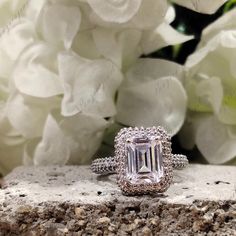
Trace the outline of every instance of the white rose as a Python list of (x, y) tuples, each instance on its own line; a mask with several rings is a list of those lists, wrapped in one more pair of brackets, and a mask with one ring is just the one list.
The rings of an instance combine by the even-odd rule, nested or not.
[(191, 148), (195, 143), (205, 158), (211, 163), (219, 164), (229, 161), (236, 156), (236, 138), (235, 134), (236, 122), (236, 72), (235, 68), (236, 50), (236, 27), (234, 22), (236, 21), (236, 10), (232, 10), (220, 18), (204, 30), (201, 41), (195, 53), (189, 57), (185, 65), (186, 73), (185, 86), (189, 99), (188, 105), (189, 113), (186, 123), (181, 134), (181, 139), (184, 146)]

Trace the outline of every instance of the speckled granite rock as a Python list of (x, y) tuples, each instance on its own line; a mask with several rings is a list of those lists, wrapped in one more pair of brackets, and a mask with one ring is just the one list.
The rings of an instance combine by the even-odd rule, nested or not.
[(184, 170), (175, 172), (173, 184), (166, 193), (158, 196), (128, 197), (122, 195), (115, 183), (115, 176), (100, 177), (92, 174), (87, 166), (69, 166), (61, 167), (57, 166), (45, 167), (19, 167), (6, 177), (3, 187), (0, 191), (0, 235), (123, 235), (203, 235), (236, 235), (236, 167), (191, 165)]

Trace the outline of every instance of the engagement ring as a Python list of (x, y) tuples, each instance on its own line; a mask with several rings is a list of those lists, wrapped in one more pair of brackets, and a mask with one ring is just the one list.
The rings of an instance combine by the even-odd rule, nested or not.
[(178, 169), (182, 169), (188, 165), (188, 158), (184, 155), (172, 154), (171, 145), (171, 138), (162, 127), (140, 128), (133, 128), (124, 128), (120, 130), (115, 139), (115, 157), (100, 158), (93, 161), (91, 168), (94, 173), (103, 175), (117, 173), (117, 182), (123, 193), (127, 195), (135, 195), (155, 193), (160, 193), (166, 191), (172, 182), (173, 174), (173, 168)]

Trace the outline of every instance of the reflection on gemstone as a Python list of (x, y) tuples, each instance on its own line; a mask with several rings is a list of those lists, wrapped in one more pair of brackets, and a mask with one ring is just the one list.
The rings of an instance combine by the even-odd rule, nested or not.
[(131, 139), (127, 140), (126, 144), (127, 154), (127, 171), (126, 173), (128, 178), (131, 183), (138, 183), (136, 184), (145, 183), (156, 183), (160, 181), (160, 179), (163, 175), (163, 170), (162, 149), (162, 145), (160, 141), (155, 139), (157, 137), (140, 136), (142, 137), (135, 137)]

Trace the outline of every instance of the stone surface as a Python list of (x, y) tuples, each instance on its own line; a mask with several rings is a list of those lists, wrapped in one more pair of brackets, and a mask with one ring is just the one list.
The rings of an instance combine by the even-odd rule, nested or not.
[(19, 167), (6, 177), (3, 186), (0, 190), (0, 235), (236, 235), (236, 167), (191, 165), (182, 171), (176, 171), (173, 183), (167, 192), (161, 195), (150, 196), (128, 197), (122, 195), (115, 182), (115, 176), (107, 176), (103, 177), (92, 174), (87, 166), (67, 166), (61, 167), (57, 166), (45, 167)]

